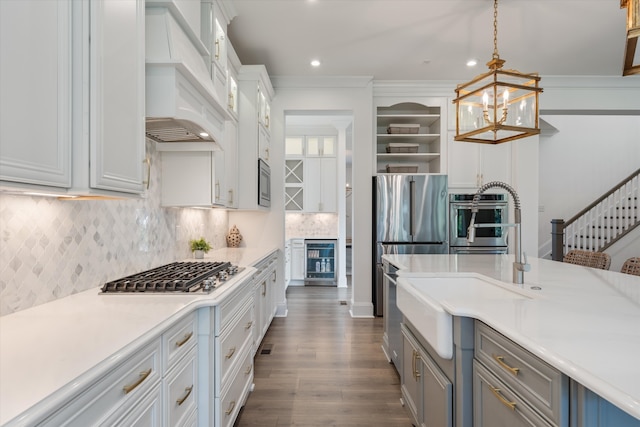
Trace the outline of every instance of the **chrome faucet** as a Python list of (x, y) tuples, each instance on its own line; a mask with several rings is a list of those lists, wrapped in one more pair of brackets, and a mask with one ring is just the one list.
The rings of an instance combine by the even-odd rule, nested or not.
[[(515, 246), (515, 260), (513, 264), (513, 283), (520, 284), (524, 284), (524, 272), (529, 271), (531, 266), (527, 263), (526, 253), (521, 252), (521, 244), (522, 240), (521, 233), (521, 216), (520, 201), (518, 196), (514, 189), (506, 183), (498, 181), (494, 181), (483, 185), (478, 190), (474, 196), (471, 207), (472, 214), (468, 230), (467, 239), (471, 244), (475, 238), (475, 228), (494, 227), (513, 227), (516, 229), (514, 246)], [(491, 188), (495, 187), (504, 189), (510, 193), (514, 200), (514, 210), (515, 222), (510, 224), (475, 224), (476, 213), (478, 212), (478, 204), (481, 194)]]

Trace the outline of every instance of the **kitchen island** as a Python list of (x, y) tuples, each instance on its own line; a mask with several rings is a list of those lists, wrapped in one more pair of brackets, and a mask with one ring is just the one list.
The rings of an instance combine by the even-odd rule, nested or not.
[[(197, 415), (199, 424), (214, 424), (212, 417), (220, 415), (225, 396), (217, 397), (225, 390), (237, 391), (231, 386), (225, 388), (219, 373), (230, 362), (237, 362), (239, 382), (246, 389), (252, 380), (245, 373), (243, 363), (252, 368), (252, 358), (263, 332), (257, 330), (263, 322), (267, 328), (275, 309), (274, 301), (260, 312), (253, 312), (260, 302), (253, 299), (254, 295), (270, 295), (271, 277), (263, 265), (268, 260), (269, 269), (275, 268), (276, 248), (226, 248), (210, 252), (202, 261), (227, 261), (245, 269), (209, 294), (153, 294), (147, 293), (102, 295), (98, 287), (12, 314), (0, 318), (0, 426), (57, 425), (92, 425), (106, 413), (109, 425), (135, 425), (131, 420), (123, 421), (117, 407), (126, 396), (140, 395), (139, 406), (148, 405), (150, 425), (174, 425), (171, 412), (160, 403), (162, 394), (172, 394), (171, 383), (190, 371), (194, 372), (190, 390), (178, 389), (179, 401), (202, 407), (199, 413), (191, 409), (185, 417)], [(215, 348), (216, 344), (233, 346), (235, 357), (229, 356), (219, 362), (221, 349)], [(133, 381), (121, 372), (121, 366), (132, 367)], [(139, 381), (135, 381), (141, 371), (135, 363), (150, 369)], [(241, 405), (234, 401), (231, 416), (237, 415)], [(109, 386), (123, 380), (135, 387)], [(228, 341), (217, 338), (226, 336), (222, 332), (230, 332)], [(114, 410), (108, 410), (107, 401), (113, 401)], [(230, 367), (226, 378), (234, 377)], [(237, 344), (233, 341), (236, 336), (243, 338)], [(217, 406), (217, 415), (211, 412)], [(115, 415), (121, 419), (111, 421)], [(212, 369), (219, 369), (214, 376)]]
[[(630, 425), (640, 425), (640, 365), (637, 361), (640, 354), (640, 277), (540, 259), (529, 259), (532, 271), (525, 273), (524, 286), (511, 283), (513, 256), (503, 255), (386, 255), (385, 259), (400, 268), (398, 283), (398, 305), (408, 323), (419, 318), (418, 311), (410, 310), (407, 301), (420, 305), (424, 312), (432, 311), (457, 318), (470, 318), (482, 323), (563, 374), (572, 381), (587, 389), (632, 417)], [(436, 349), (446, 347), (435, 342), (433, 337), (425, 339)], [(433, 357), (445, 359), (452, 357), (445, 350)], [(415, 330), (427, 330), (425, 322), (414, 324)], [(476, 289), (470, 288), (475, 281)]]

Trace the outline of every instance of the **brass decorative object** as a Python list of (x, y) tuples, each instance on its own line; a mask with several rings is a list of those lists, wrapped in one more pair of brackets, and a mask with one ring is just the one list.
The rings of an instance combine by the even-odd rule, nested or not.
[[(627, 24), (626, 22), (627, 35), (625, 43), (625, 54), (623, 68), (623, 76), (626, 76), (636, 74), (640, 74), (640, 55), (636, 55), (637, 44), (640, 37), (640, 0), (621, 0), (621, 8), (627, 8)], [(636, 61), (634, 65), (634, 60)]]
[(469, 82), (458, 85), (455, 91), (457, 96), (453, 102), (456, 106), (456, 128), (455, 141), (461, 141), (491, 144), (498, 144), (538, 134), (540, 133), (539, 122), (539, 93), (543, 92), (539, 85), (540, 78), (537, 73), (526, 74), (513, 70), (503, 70), (505, 61), (499, 57), (497, 46), (497, 0), (494, 0), (494, 50), (492, 58), (487, 64), (490, 71), (477, 76)]

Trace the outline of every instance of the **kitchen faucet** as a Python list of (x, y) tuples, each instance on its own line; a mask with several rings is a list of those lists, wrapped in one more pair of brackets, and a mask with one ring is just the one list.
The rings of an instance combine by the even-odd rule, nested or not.
[[(515, 238), (515, 260), (513, 264), (513, 283), (519, 284), (523, 284), (524, 280), (524, 272), (530, 270), (530, 266), (527, 262), (526, 253), (521, 252), (521, 216), (520, 201), (518, 196), (514, 189), (506, 183), (498, 181), (492, 181), (480, 187), (474, 196), (472, 201), (471, 210), (472, 214), (468, 230), (467, 239), (471, 244), (475, 238), (475, 228), (494, 227), (513, 227), (516, 229)], [(493, 187), (501, 188), (509, 192), (514, 200), (514, 208), (515, 222), (511, 224), (475, 224), (476, 213), (478, 212), (478, 204), (481, 194)]]

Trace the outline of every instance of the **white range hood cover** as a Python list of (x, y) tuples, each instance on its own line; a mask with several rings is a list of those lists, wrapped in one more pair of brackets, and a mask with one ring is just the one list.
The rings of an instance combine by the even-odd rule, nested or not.
[(213, 83), (205, 59), (167, 7), (151, 7), (146, 9), (146, 118), (147, 137), (161, 143), (206, 142), (211, 149), (219, 149), (224, 133), (224, 122), (229, 114), (216, 97)]

